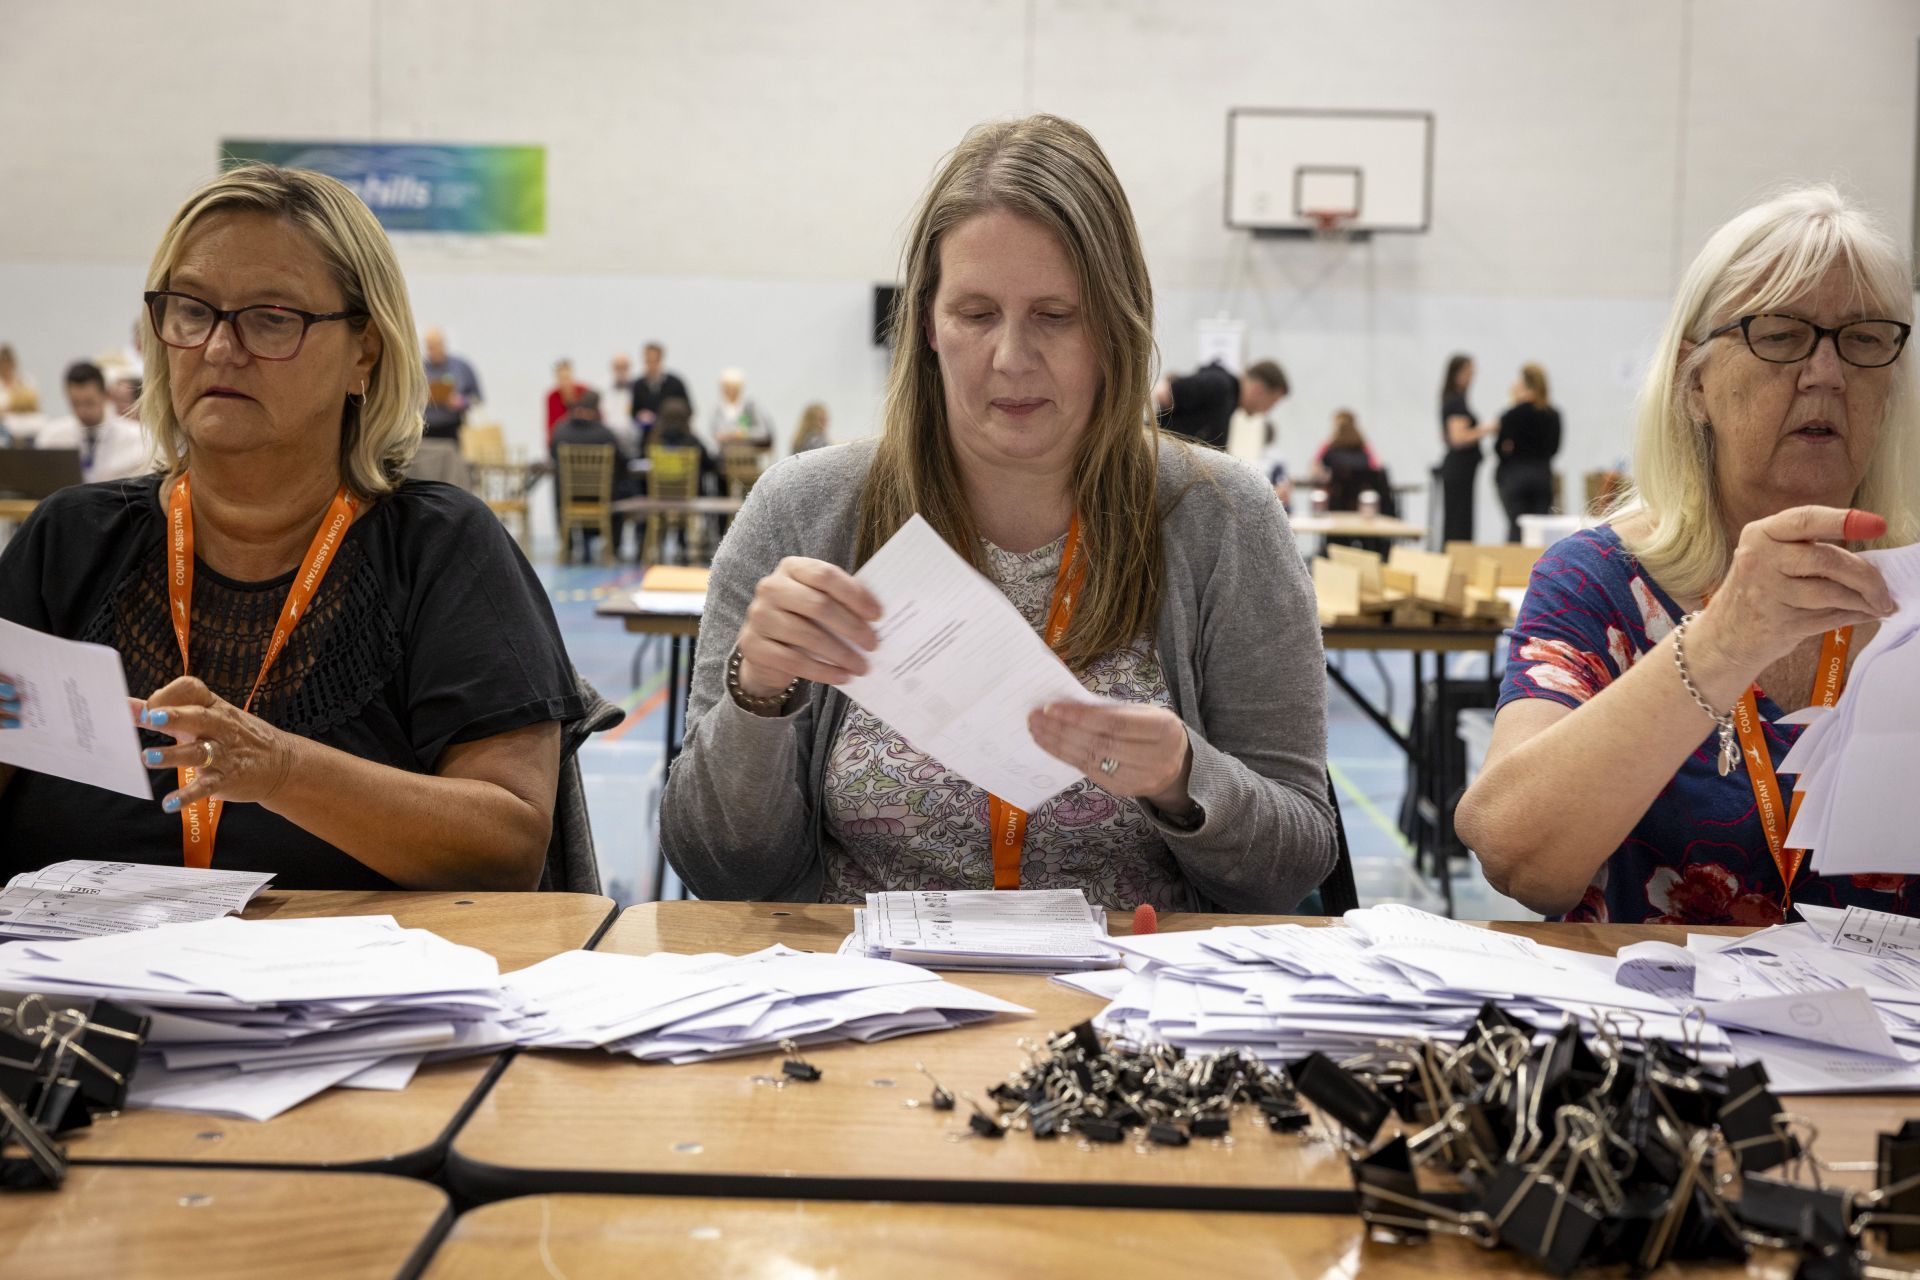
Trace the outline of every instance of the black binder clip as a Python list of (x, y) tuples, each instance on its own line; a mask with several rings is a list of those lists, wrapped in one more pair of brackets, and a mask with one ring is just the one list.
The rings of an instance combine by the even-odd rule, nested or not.
[(1564, 1276), (1581, 1262), (1603, 1218), (1599, 1208), (1542, 1169), (1519, 1165), (1505, 1165), (1486, 1183), (1480, 1203), (1482, 1212), (1489, 1216), (1501, 1242), (1537, 1259), (1555, 1273)]
[(1908, 1252), (1920, 1248), (1920, 1121), (1908, 1120), (1896, 1133), (1878, 1135), (1876, 1190), (1858, 1198), (1857, 1203), (1864, 1211), (1854, 1225), (1857, 1231), (1873, 1228), (1884, 1231), (1884, 1248), (1894, 1252)]
[(935, 1079), (922, 1063), (915, 1062), (916, 1069), (928, 1079), (933, 1086), (929, 1104), (935, 1111), (950, 1111), (954, 1109), (956, 1102), (954, 1094)]
[(1727, 1095), (1718, 1108), (1717, 1123), (1742, 1174), (1760, 1173), (1785, 1163), (1800, 1154), (1797, 1139), (1777, 1123), (1783, 1110), (1776, 1096), (1770, 1091), (1768, 1075), (1763, 1064), (1756, 1062), (1731, 1069), (1727, 1075)]
[(977, 1136), (992, 1139), (999, 1139), (1005, 1136), (1006, 1126), (1003, 1122), (990, 1115), (971, 1097), (966, 1098), (973, 1110), (968, 1122), (970, 1131)]
[(1379, 1094), (1351, 1073), (1321, 1053), (1316, 1052), (1289, 1065), (1289, 1074), (1298, 1092), (1336, 1122), (1364, 1143), (1372, 1141), (1392, 1110), (1390, 1104)]
[(1151, 1123), (1147, 1130), (1147, 1139), (1155, 1145), (1181, 1147), (1189, 1145), (1190, 1139), (1189, 1134), (1177, 1124), (1167, 1121), (1159, 1121)]
[(793, 1040), (788, 1039), (781, 1042), (781, 1049), (787, 1056), (781, 1065), (783, 1075), (798, 1081), (807, 1082), (819, 1081), (822, 1075), (821, 1070), (806, 1060)]
[(1412, 1243), (1426, 1240), (1430, 1234), (1433, 1209), (1421, 1198), (1415, 1173), (1412, 1151), (1405, 1137), (1396, 1137), (1371, 1153), (1349, 1160), (1356, 1187), (1359, 1214), (1371, 1237), (1395, 1243)]

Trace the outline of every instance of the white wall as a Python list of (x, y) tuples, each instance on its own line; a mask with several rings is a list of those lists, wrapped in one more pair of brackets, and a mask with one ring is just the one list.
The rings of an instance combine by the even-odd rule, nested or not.
[[(54, 396), (63, 362), (120, 343), (157, 233), (184, 192), (210, 172), (222, 136), (542, 143), (549, 149), (549, 235), (534, 241), (401, 240), (419, 318), (446, 324), (515, 435), (531, 444), (552, 357), (571, 354), (591, 380), (614, 348), (658, 336), (704, 402), (721, 367), (739, 363), (784, 429), (807, 399), (826, 399), (844, 436), (872, 424), (885, 361), (867, 342), (871, 283), (892, 277), (902, 225), (941, 155), (973, 121), (1041, 109), (1076, 117), (1100, 136), (1129, 190), (1155, 275), (1163, 355), (1176, 368), (1193, 360), (1197, 319), (1225, 310), (1248, 322), (1250, 354), (1280, 357), (1296, 387), (1278, 417), (1297, 461), (1306, 461), (1335, 406), (1354, 407), (1402, 479), (1417, 479), (1437, 451), (1436, 388), (1448, 352), (1472, 350), (1483, 369), (1474, 404), (1495, 411), (1520, 360), (1546, 363), (1568, 420), (1568, 475), (1619, 457), (1632, 385), (1677, 273), (1711, 227), (1773, 185), (1838, 177), (1906, 236), (1911, 215), (1920, 5), (1908, 0), (1447, 0), (812, 0), (654, 0), (337, 0), (322, 6), (269, 6), (237, 0), (5, 0), (0, 47), (0, 332)], [(1221, 227), (1225, 111), (1249, 105), (1419, 108), (1437, 114), (1434, 231), (1349, 247), (1251, 240)], [(1501, 527), (1490, 494), (1481, 505), (1484, 532)]]

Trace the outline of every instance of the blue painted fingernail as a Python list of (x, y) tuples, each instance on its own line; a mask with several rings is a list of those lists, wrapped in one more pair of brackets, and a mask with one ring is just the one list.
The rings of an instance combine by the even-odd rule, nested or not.
[(180, 798), (176, 795), (171, 795), (164, 800), (163, 805), (163, 810), (168, 813), (174, 813), (178, 811), (181, 805)]
[(163, 710), (152, 710), (145, 713), (146, 723), (154, 727), (164, 726), (168, 721), (168, 713)]
[(162, 762), (162, 754), (160, 750), (156, 749), (149, 749), (143, 752), (144, 763), (149, 766), (159, 766)]
[(0, 682), (0, 700), (12, 701), (17, 699), (17, 689), (10, 683), (4, 682)]

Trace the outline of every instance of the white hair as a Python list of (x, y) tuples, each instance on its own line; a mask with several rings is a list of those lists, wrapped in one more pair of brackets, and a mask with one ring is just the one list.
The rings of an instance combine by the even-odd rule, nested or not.
[[(1667, 591), (1680, 597), (1702, 595), (1721, 581), (1731, 560), (1732, 546), (1715, 481), (1713, 435), (1709, 424), (1693, 419), (1687, 400), (1709, 355), (1708, 332), (1742, 315), (1773, 310), (1811, 293), (1835, 266), (1848, 270), (1857, 304), (1876, 316), (1911, 323), (1914, 312), (1909, 258), (1870, 214), (1848, 200), (1830, 183), (1788, 190), (1732, 218), (1712, 234), (1685, 274), (1637, 402), (1633, 486), (1609, 516), (1639, 512), (1648, 531), (1635, 538), (1632, 550)], [(1920, 443), (1912, 357), (1896, 362), (1875, 449), (1851, 505), (1887, 517), (1888, 533), (1874, 545), (1899, 546), (1920, 539)]]

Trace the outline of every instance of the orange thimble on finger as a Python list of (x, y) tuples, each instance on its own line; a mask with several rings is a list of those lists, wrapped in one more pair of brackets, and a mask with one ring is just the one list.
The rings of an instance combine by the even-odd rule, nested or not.
[(1849, 541), (1870, 541), (1885, 535), (1888, 526), (1885, 518), (1877, 514), (1850, 508), (1843, 523), (1843, 537)]

